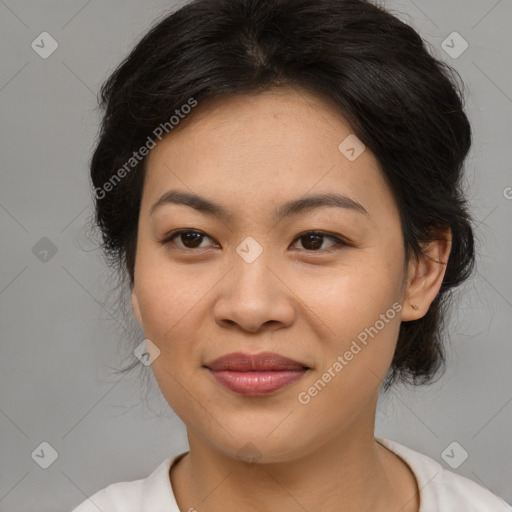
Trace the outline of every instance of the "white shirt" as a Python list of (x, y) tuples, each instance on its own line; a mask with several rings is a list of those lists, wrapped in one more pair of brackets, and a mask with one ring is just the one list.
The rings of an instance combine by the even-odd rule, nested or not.
[[(420, 492), (420, 507), (418, 512), (511, 512), (512, 507), (486, 489), (466, 478), (445, 469), (433, 459), (393, 441), (380, 438), (375, 439), (393, 452), (408, 464), (416, 478)], [(169, 468), (188, 452), (186, 452), (165, 460), (146, 478), (134, 481), (114, 483), (96, 493), (71, 512), (144, 512), (180, 512), (174, 494), (169, 477)]]

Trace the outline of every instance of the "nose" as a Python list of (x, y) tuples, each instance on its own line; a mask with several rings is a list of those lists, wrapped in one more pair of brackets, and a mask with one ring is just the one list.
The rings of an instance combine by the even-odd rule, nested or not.
[(292, 325), (296, 315), (296, 308), (293, 294), (287, 284), (279, 275), (278, 265), (266, 256), (265, 252), (250, 264), (235, 254), (233, 269), (220, 284), (218, 297), (214, 307), (214, 313), (215, 321), (224, 328), (238, 328), (255, 334), (263, 329), (270, 329), (275, 330)]

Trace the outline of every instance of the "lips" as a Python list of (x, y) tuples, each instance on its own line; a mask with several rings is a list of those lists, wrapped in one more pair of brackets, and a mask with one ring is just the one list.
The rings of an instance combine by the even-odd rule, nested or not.
[(222, 356), (207, 364), (205, 366), (214, 371), (226, 370), (242, 372), (253, 371), (274, 371), (297, 370), (307, 369), (306, 366), (294, 360), (273, 353), (265, 352), (266, 353), (255, 354), (233, 353)]
[(265, 352), (258, 354), (233, 353), (222, 356), (205, 365), (217, 382), (226, 388), (238, 394), (249, 396), (260, 396), (276, 392), (291, 384), (302, 377), (310, 369), (304, 364), (277, 354)]

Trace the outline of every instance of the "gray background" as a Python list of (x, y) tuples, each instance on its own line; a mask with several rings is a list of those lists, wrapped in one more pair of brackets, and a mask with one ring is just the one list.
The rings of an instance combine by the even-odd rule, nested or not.
[[(122, 377), (112, 371), (128, 361), (123, 312), (107, 294), (113, 283), (97, 251), (97, 243), (86, 230), (92, 212), (87, 167), (97, 130), (96, 92), (102, 82), (152, 23), (174, 4), (164, 0), (56, 1), (0, 0), (1, 34), (2, 187), (0, 193), (0, 218), (2, 233), (0, 292), (2, 332), (0, 387), (0, 511), (69, 511), (91, 494), (113, 482), (146, 477), (165, 458), (187, 449), (184, 427), (165, 402), (152, 378), (147, 403), (137, 370)], [(479, 482), (512, 503), (512, 383), (510, 378), (512, 297), (510, 264), (511, 242), (512, 185), (510, 144), (512, 99), (510, 58), (512, 6), (511, 0), (393, 1), (384, 3), (431, 42), (434, 53), (457, 68), (468, 88), (468, 110), (473, 124), (475, 143), (467, 163), (467, 179), (473, 211), (478, 224), (478, 272), (461, 288), (450, 324), (448, 372), (433, 386), (412, 390), (400, 387), (379, 403), (376, 435), (393, 439), (434, 458), (450, 470), (440, 454), (455, 440), (470, 454), (456, 472)], [(60, 46), (48, 59), (42, 59), (30, 46), (42, 31), (49, 32)], [(45, 440), (58, 452), (58, 458), (46, 471), (30, 455)], [(455, 30), (470, 44), (459, 58), (450, 57), (440, 45)]]

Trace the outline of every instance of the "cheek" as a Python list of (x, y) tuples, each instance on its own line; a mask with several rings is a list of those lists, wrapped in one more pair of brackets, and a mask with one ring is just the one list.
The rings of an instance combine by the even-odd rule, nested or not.
[(194, 380), (197, 376), (197, 364), (201, 356), (197, 342), (197, 326), (201, 324), (198, 305), (212, 285), (208, 286), (208, 279), (194, 279), (183, 272), (179, 272), (154, 264), (148, 264), (138, 275), (138, 297), (145, 337), (150, 339), (160, 350), (159, 356), (153, 361), (151, 368), (160, 389), (171, 408), (181, 417), (187, 417), (191, 405), (189, 397), (197, 395)]
[[(333, 341), (337, 339), (346, 341), (355, 337), (366, 328), (372, 326), (395, 303), (400, 303), (402, 299), (401, 287), (403, 275), (401, 255), (385, 258), (369, 251), (367, 254), (358, 255), (340, 267), (325, 269), (320, 272), (301, 272), (300, 278), (296, 275), (287, 277), (293, 280), (293, 289), (307, 307), (304, 312), (310, 311), (329, 328), (328, 335)], [(386, 326), (397, 317), (393, 309), (386, 319)]]
[(368, 410), (365, 406), (376, 397), (391, 364), (400, 326), (400, 315), (401, 305), (399, 301), (393, 302), (393, 294), (377, 287), (365, 295), (366, 301), (356, 304), (349, 297), (348, 293), (344, 296), (326, 294), (323, 299), (330, 304), (330, 316), (323, 317), (335, 333), (323, 343), (321, 363), (300, 388), (297, 400), (309, 418), (321, 417), (322, 429), (329, 431), (349, 424), (364, 410)]
[[(359, 259), (358, 263), (332, 274), (329, 279), (316, 280), (316, 286), (303, 280), (302, 296), (308, 297), (307, 305), (329, 328), (328, 337), (324, 339), (321, 362), (318, 372), (329, 382), (328, 387), (335, 391), (337, 396), (344, 395), (346, 390), (357, 390), (370, 392), (378, 388), (387, 373), (393, 357), (400, 326), (400, 312), (402, 308), (401, 286), (403, 275), (403, 260), (400, 254), (386, 258), (368, 253), (367, 257)], [(326, 393), (323, 399), (328, 399)]]
[(196, 359), (196, 352), (194, 332), (201, 323), (199, 317), (200, 305), (215, 282), (206, 275), (202, 275), (200, 279), (197, 273), (169, 263), (168, 259), (157, 255), (145, 254), (141, 252), (137, 270), (136, 285), (136, 291), (145, 337), (150, 339), (160, 350), (160, 355), (152, 365), (155, 375), (167, 369), (174, 374), (183, 371)]
[(141, 247), (140, 252), (137, 256), (136, 279), (136, 290), (145, 333), (148, 337), (153, 336), (158, 340), (163, 341), (169, 336), (173, 337), (173, 331), (185, 328), (192, 322), (195, 307), (213, 286), (213, 280), (196, 266), (192, 268), (174, 263), (166, 256), (165, 251)]

